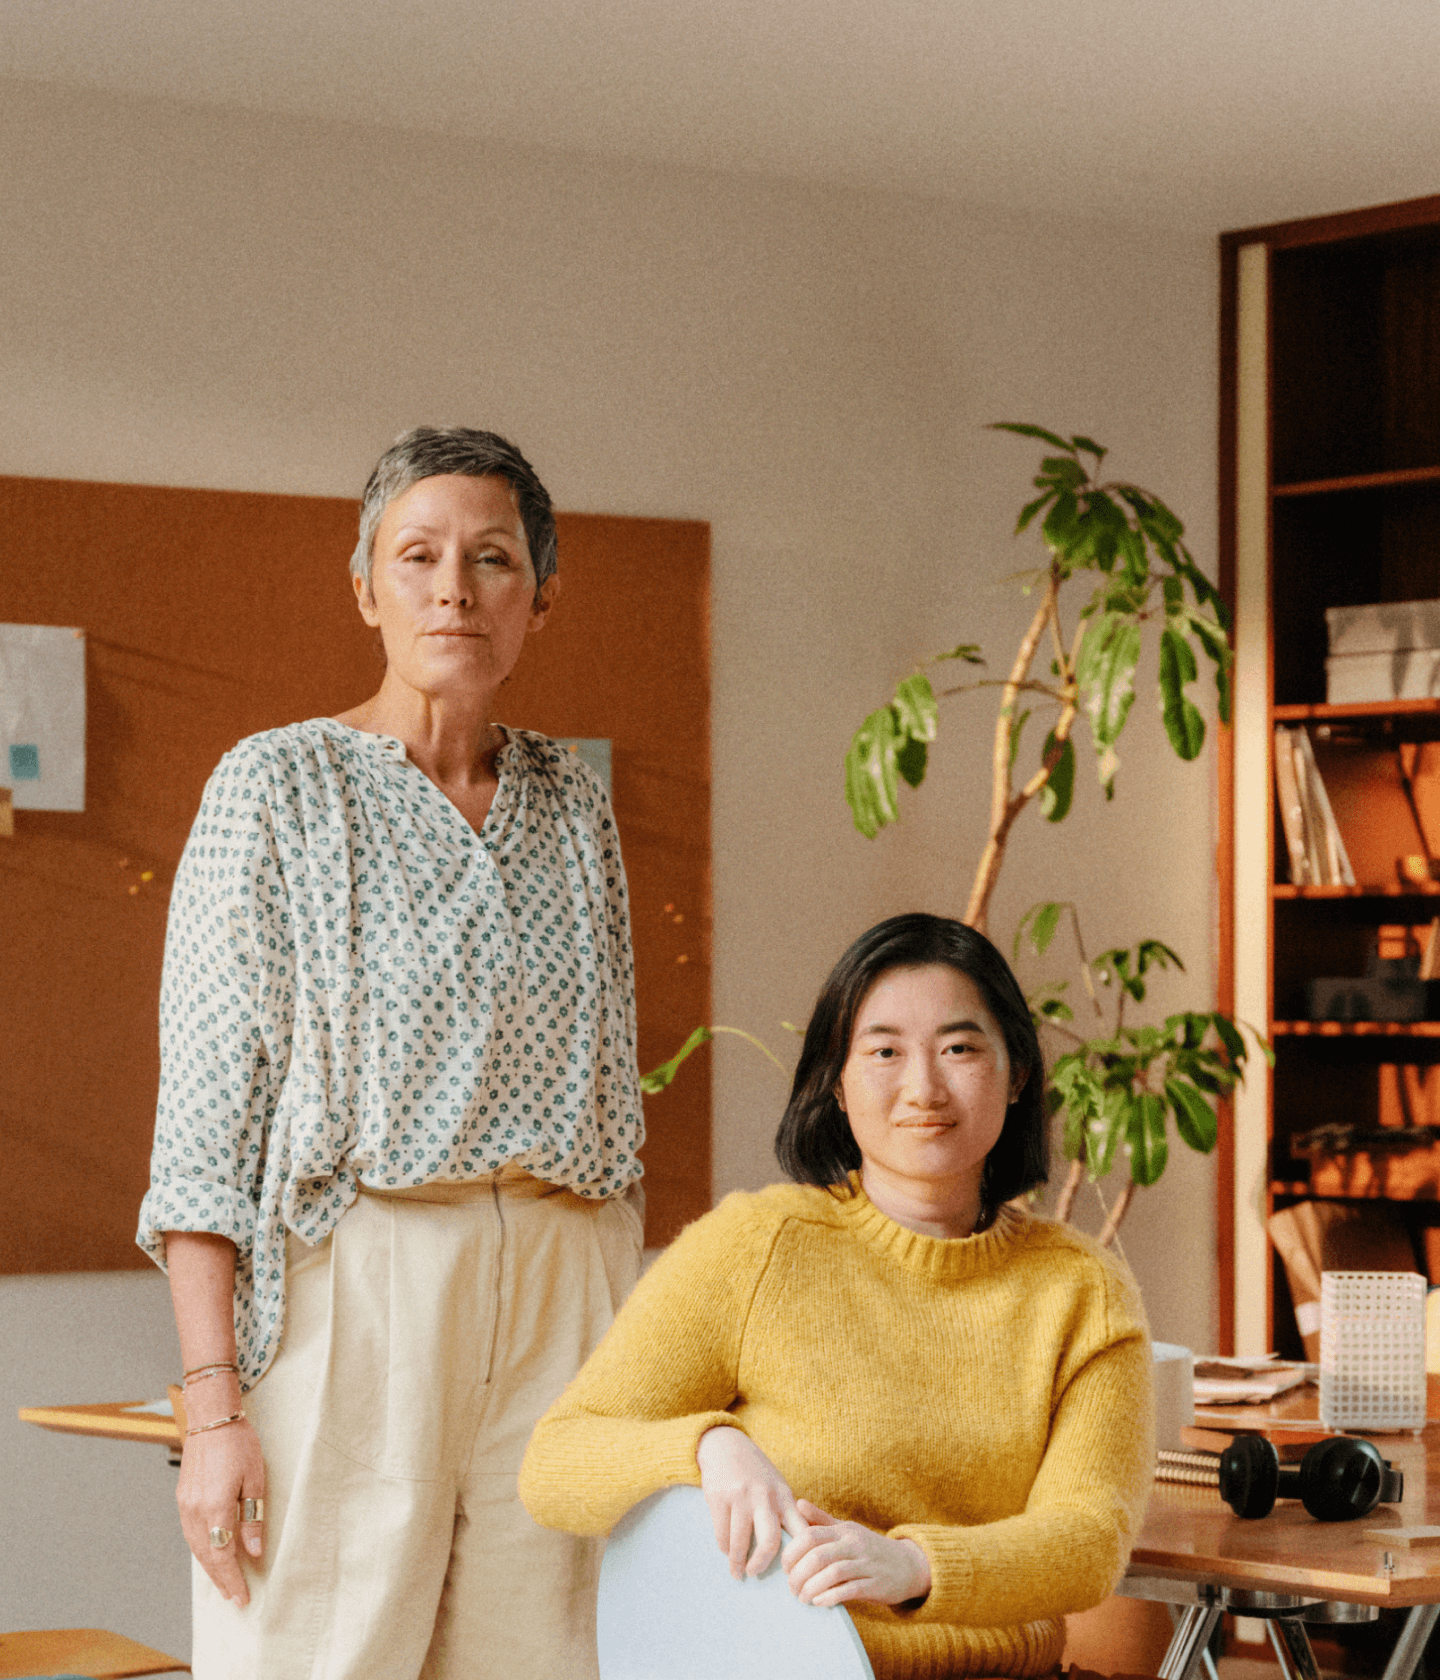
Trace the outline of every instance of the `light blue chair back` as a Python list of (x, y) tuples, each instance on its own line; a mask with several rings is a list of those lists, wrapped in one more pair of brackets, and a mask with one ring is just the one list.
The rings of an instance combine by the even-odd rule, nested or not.
[(802, 1604), (792, 1593), (778, 1559), (762, 1576), (735, 1582), (715, 1540), (704, 1496), (698, 1488), (676, 1485), (637, 1504), (617, 1525), (605, 1548), (600, 1578), (597, 1629), (601, 1680), (874, 1680), (873, 1671), (852, 1621), (843, 1607), (821, 1608)]

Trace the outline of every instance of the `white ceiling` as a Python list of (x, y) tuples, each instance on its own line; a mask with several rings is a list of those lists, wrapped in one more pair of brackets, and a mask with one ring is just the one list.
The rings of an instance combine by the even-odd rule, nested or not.
[(904, 0), (411, 0), (404, 6), (379, 0), (4, 0), (0, 5), (0, 73), (121, 93), (445, 133), (660, 163), (907, 192), (1048, 212), (1119, 217), (1212, 234), (1220, 229), (1440, 191), (1440, 0)]

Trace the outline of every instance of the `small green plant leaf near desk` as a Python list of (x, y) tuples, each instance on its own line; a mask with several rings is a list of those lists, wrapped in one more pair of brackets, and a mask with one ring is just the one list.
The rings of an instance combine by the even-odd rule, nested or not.
[[(1087, 722), (1101, 787), (1111, 799), (1120, 765), (1118, 746), (1133, 706), (1147, 628), (1159, 629), (1155, 684), (1166, 737), (1181, 760), (1192, 761), (1204, 747), (1206, 723), (1187, 691), (1198, 679), (1202, 656), (1213, 669), (1219, 718), (1230, 721), (1232, 657), (1228, 609), (1185, 545), (1183, 524), (1158, 496), (1130, 483), (1097, 478), (1107, 450), (1082, 433), (1067, 438), (1034, 424), (1007, 422), (994, 427), (1048, 446), (1014, 529), (1017, 536), (1037, 526), (1046, 557), (1021, 584), (1040, 601), (1004, 677), (987, 677), (981, 646), (965, 641), (921, 663), (856, 730), (844, 761), (844, 789), (856, 828), (871, 840), (901, 817), (901, 784), (921, 789), (939, 733), (941, 701), (990, 689), (1000, 690), (991, 761), (991, 818), (963, 919), (982, 933), (1013, 824), (1032, 802), (1052, 825), (1062, 822), (1072, 810), (1077, 768), (1074, 726)], [(1218, 1012), (1181, 1012), (1158, 1026), (1126, 1026), (1125, 1002), (1142, 1002), (1151, 969), (1184, 969), (1176, 953), (1155, 939), (1086, 959), (1073, 907), (1047, 900), (1028, 912), (1018, 935), (1044, 955), (1069, 908), (1082, 976), (1094, 1013), (1104, 1021), (1098, 993), (1108, 987), (1117, 1003), (1112, 1027), (1094, 1038), (1077, 1033), (1063, 983), (1053, 983), (1031, 1000), (1036, 1019), (1072, 1042), (1053, 1065), (1047, 1101), (1063, 1119), (1064, 1151), (1073, 1164), (1056, 1213), (1068, 1219), (1079, 1183), (1104, 1177), (1124, 1154), (1130, 1178), (1107, 1219), (1101, 1240), (1111, 1241), (1136, 1189), (1157, 1182), (1168, 1161), (1167, 1122), (1187, 1146), (1207, 1153), (1216, 1142), (1215, 1100), (1229, 1095), (1244, 1072), (1248, 1048), (1239, 1026)], [(1037, 712), (1052, 714), (1034, 766), (1017, 784), (1026, 726)], [(641, 1081), (647, 1090), (661, 1090), (711, 1029), (699, 1028), (671, 1060)], [(931, 674), (957, 666), (973, 673), (938, 692)], [(1034, 669), (1048, 643), (1048, 669)]]
[[(1158, 940), (1143, 940), (1133, 948), (1115, 948), (1088, 958), (1074, 904), (1049, 901), (1032, 906), (1022, 919), (1013, 942), (1017, 959), (1023, 943), (1044, 957), (1068, 913), (1089, 1009), (1103, 1030), (1087, 1039), (1075, 1027), (1075, 1013), (1063, 996), (1069, 982), (1055, 981), (1030, 998), (1032, 1013), (1070, 1044), (1053, 1063), (1046, 1097), (1051, 1112), (1062, 1117), (1062, 1147), (1072, 1167), (1057, 1204), (1057, 1217), (1068, 1220), (1083, 1176), (1094, 1182), (1110, 1173), (1122, 1149), (1129, 1160), (1130, 1178), (1108, 1215), (1099, 1239), (1109, 1244), (1137, 1190), (1157, 1182), (1168, 1163), (1168, 1123), (1186, 1145), (1203, 1154), (1215, 1148), (1218, 1129), (1215, 1101), (1229, 1096), (1243, 1076), (1250, 1049), (1232, 1019), (1217, 1011), (1185, 1011), (1167, 1016), (1161, 1025), (1126, 1026), (1126, 1005), (1144, 1003), (1150, 971), (1185, 970), (1177, 952)], [(1102, 993), (1108, 996), (1114, 1014), (1107, 1031)], [(1272, 1057), (1267, 1045), (1251, 1031), (1267, 1060)]]

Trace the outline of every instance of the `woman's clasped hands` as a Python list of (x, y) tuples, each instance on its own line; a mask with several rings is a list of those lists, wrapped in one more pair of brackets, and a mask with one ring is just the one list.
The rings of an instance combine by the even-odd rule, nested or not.
[(717, 1542), (727, 1556), (733, 1578), (761, 1575), (779, 1555), (793, 1593), (805, 1603), (825, 1607), (851, 1602), (901, 1604), (925, 1598), (931, 1588), (930, 1563), (923, 1549), (911, 1540), (890, 1538), (853, 1521), (836, 1518), (805, 1498), (797, 1499), (770, 1459), (739, 1428), (723, 1425), (705, 1432), (695, 1454)]

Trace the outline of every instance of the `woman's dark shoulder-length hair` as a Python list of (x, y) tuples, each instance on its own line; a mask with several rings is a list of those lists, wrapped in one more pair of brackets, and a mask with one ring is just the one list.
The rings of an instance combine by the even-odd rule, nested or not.
[(861, 1001), (880, 975), (897, 968), (944, 963), (976, 984), (1003, 1034), (1012, 1071), (1025, 1070), (1025, 1084), (1008, 1109), (1000, 1137), (987, 1157), (982, 1192), (987, 1216), (1003, 1202), (1047, 1182), (1048, 1152), (1042, 1054), (1031, 1013), (1007, 961), (985, 936), (958, 921), (918, 912), (891, 917), (862, 934), (841, 957), (821, 992), (811, 1016), (775, 1147), (781, 1167), (795, 1181), (826, 1187), (844, 1184), (848, 1173), (861, 1167), (861, 1155), (836, 1095)]

